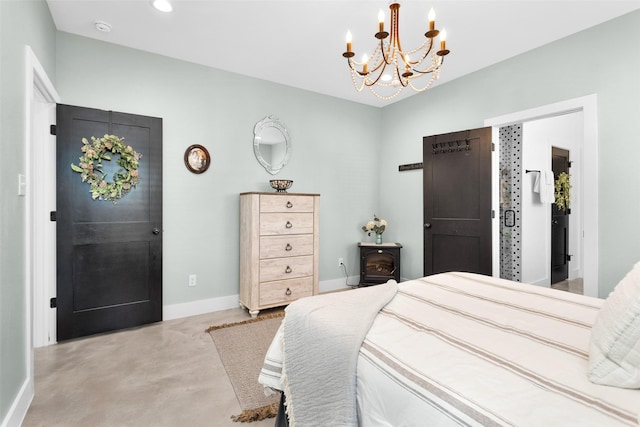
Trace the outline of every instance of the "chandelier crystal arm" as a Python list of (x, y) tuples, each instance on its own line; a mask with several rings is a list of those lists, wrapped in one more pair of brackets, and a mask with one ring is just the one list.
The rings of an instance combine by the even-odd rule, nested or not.
[(377, 69), (381, 66), (383, 66), (382, 70), (380, 71), (375, 79), (376, 80), (365, 79), (364, 82), (365, 85), (370, 87), (376, 85), (380, 79), (384, 74), (384, 70), (385, 70), (387, 64), (385, 62), (381, 62), (378, 66)]
[[(429, 74), (433, 73), (435, 70), (436, 69), (428, 68), (424, 70), (420, 70), (413, 68), (411, 70), (422, 75)], [(444, 57), (441, 57), (441, 58), (438, 63), (438, 70), (440, 66), (441, 67), (444, 62)]]

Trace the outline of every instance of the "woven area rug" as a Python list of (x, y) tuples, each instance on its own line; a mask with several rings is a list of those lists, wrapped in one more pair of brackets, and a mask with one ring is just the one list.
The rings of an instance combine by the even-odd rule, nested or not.
[(275, 312), (240, 322), (209, 327), (206, 331), (212, 338), (235, 392), (243, 413), (232, 417), (233, 421), (244, 422), (256, 421), (276, 416), (280, 394), (265, 396), (263, 386), (258, 383), (258, 377), (268, 348), (282, 320), (284, 312)]

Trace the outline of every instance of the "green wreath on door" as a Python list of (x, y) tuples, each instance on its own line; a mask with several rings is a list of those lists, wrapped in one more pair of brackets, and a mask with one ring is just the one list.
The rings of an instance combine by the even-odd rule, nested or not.
[[(132, 147), (125, 144), (124, 139), (114, 135), (106, 135), (100, 138), (91, 136), (91, 143), (86, 138), (82, 138), (82, 145), (81, 150), (83, 154), (79, 159), (79, 165), (71, 164), (72, 170), (81, 174), (81, 179), (89, 185), (92, 199), (105, 200), (115, 202), (136, 187), (140, 180), (138, 168), (141, 154), (136, 152)], [(111, 160), (110, 153), (121, 156), (116, 162), (120, 167), (113, 177), (113, 181), (109, 182), (102, 168), (102, 162)]]

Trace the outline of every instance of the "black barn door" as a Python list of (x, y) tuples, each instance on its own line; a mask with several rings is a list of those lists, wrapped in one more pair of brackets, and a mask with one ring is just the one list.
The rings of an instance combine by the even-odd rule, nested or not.
[[(57, 341), (135, 326), (162, 320), (162, 119), (58, 104), (57, 112)], [(82, 183), (80, 174), (71, 169), (81, 155), (82, 138), (101, 137), (106, 134), (112, 134), (125, 139), (125, 143), (142, 155), (138, 168), (140, 182), (132, 191), (114, 203), (108, 200), (93, 200), (87, 183)], [(103, 163), (108, 182), (113, 181), (112, 176), (117, 169), (118, 154), (112, 154), (112, 159)]]
[(461, 271), (492, 275), (491, 206), (491, 127), (423, 137), (424, 269), (424, 276), (449, 271)]
[[(560, 210), (554, 202), (551, 206), (552, 221), (551, 232), (551, 285), (569, 278), (569, 250), (568, 246), (569, 236), (569, 219), (570, 209)], [(562, 172), (569, 173), (569, 151), (560, 148), (552, 147), (552, 170), (556, 179)]]

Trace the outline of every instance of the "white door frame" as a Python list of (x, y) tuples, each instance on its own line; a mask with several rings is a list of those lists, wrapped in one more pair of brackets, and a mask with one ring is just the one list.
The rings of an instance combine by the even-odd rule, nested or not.
[[(598, 131), (597, 94), (586, 96), (492, 118), (485, 120), (484, 125), (493, 127), (493, 141), (498, 147), (499, 141), (499, 128), (517, 123), (541, 119), (579, 111), (583, 111), (583, 162), (582, 169), (583, 173), (582, 182), (583, 217), (582, 230), (584, 295), (598, 297), (599, 251), (598, 210)], [(499, 212), (499, 149), (497, 149), (492, 154), (492, 205), (495, 212)], [(499, 276), (499, 263), (500, 259), (498, 215), (494, 220), (492, 229), (493, 237), (493, 276)]]
[(55, 123), (56, 104), (60, 98), (41, 64), (30, 47), (26, 46), (26, 53), (26, 160), (26, 193), (27, 197), (26, 210), (27, 214), (26, 245), (28, 336), (29, 354), (31, 358), (28, 365), (32, 370), (33, 362), (33, 348), (56, 343), (56, 314), (54, 309), (49, 308), (49, 300), (56, 295), (56, 236), (55, 223), (49, 220), (49, 212), (55, 210), (55, 168), (56, 163), (55, 136), (49, 135), (49, 126)]

